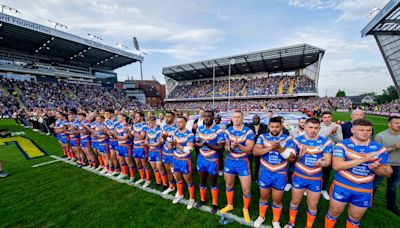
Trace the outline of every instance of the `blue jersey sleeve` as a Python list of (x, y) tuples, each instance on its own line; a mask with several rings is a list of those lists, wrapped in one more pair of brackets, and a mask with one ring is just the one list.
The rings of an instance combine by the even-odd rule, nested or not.
[(188, 136), (188, 138), (187, 143), (191, 143), (194, 144), (194, 139), (195, 141), (194, 136), (194, 134), (192, 133), (191, 132)]
[(332, 154), (333, 146), (332, 142), (330, 140), (327, 140), (326, 144), (325, 142), (325, 146), (323, 151), (324, 155), (326, 153)]
[(289, 140), (286, 144), (286, 147), (294, 150), (296, 154), (297, 155), (300, 151), (300, 149), (298, 145), (296, 140), (295, 139), (291, 139), (293, 140)]
[(264, 139), (263, 135), (260, 135), (257, 140), (256, 143), (256, 145), (264, 145)]
[(225, 135), (224, 137), (225, 132), (223, 130), (219, 130), (217, 133), (217, 143), (220, 143), (225, 142)]
[(343, 144), (340, 143), (336, 145), (333, 151), (333, 157), (338, 158), (345, 158), (345, 149)]
[(250, 129), (247, 135), (246, 140), (250, 140), (254, 141), (255, 137), (255, 135), (253, 131), (251, 130)]

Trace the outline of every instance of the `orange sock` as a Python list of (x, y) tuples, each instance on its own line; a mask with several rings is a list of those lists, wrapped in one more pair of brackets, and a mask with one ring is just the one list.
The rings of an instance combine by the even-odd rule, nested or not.
[(69, 156), (65, 148), (63, 148), (63, 152), (65, 156), (66, 154), (69, 158)]
[(192, 183), (188, 185), (189, 192), (190, 198), (188, 199), (192, 199), (190, 200), (194, 199), (195, 188), (194, 183)]
[(169, 182), (169, 187), (170, 189), (174, 189), (175, 188), (175, 184), (173, 182)]
[(201, 202), (205, 202), (206, 201), (207, 187), (205, 186), (200, 186), (200, 194)]
[(166, 173), (165, 170), (162, 174), (161, 172), (161, 178), (163, 186), (167, 186), (168, 184)]
[(128, 172), (128, 167), (125, 165), (127, 164), (123, 165), (122, 166), (122, 174), (126, 176)]
[(227, 204), (229, 205), (233, 205), (234, 193), (233, 188), (226, 188), (226, 192)]
[(145, 179), (145, 176), (143, 167), (139, 167), (138, 169), (140, 174), (141, 179)]
[(273, 222), (279, 222), (282, 210), (282, 206), (279, 206), (272, 204), (273, 220)]
[(135, 177), (135, 171), (133, 166), (131, 166), (130, 168), (129, 166), (130, 175), (131, 179), (133, 177)]
[(154, 171), (156, 182), (157, 184), (161, 184), (161, 176), (159, 171), (157, 170)]
[(181, 196), (183, 195), (183, 183), (182, 182), (178, 182), (177, 185), (178, 191), (178, 195)]
[(261, 202), (260, 200), (259, 205), (259, 215), (261, 218), (265, 218), (265, 215), (268, 208), (268, 202)]
[(298, 212), (298, 207), (290, 207), (289, 212), (290, 217), (289, 222), (289, 223), (294, 224), (295, 224), (296, 217)]
[(104, 161), (102, 157), (103, 156), (98, 156), (98, 161), (99, 159), (100, 166), (104, 167)]
[(150, 181), (151, 179), (151, 172), (149, 168), (145, 168), (146, 176), (147, 181)]
[(67, 151), (65, 151), (66, 155), (70, 158), (72, 157), (70, 153)]
[(247, 195), (244, 195), (242, 196), (243, 202), (243, 209), (248, 209), (251, 201), (251, 196), (250, 194), (246, 196)]
[(349, 217), (348, 216), (346, 223), (346, 228), (358, 228), (360, 226), (360, 222), (358, 220), (358, 222), (353, 220)]
[(325, 228), (334, 228), (335, 225), (337, 220), (337, 217), (334, 217), (330, 215), (329, 211), (328, 211), (325, 217)]
[(309, 208), (307, 212), (307, 217), (306, 228), (310, 228), (312, 227), (316, 217), (317, 212), (310, 211)]
[(219, 191), (218, 187), (213, 187), (211, 188), (212, 200), (212, 205), (216, 205), (214, 206), (218, 205), (218, 199)]

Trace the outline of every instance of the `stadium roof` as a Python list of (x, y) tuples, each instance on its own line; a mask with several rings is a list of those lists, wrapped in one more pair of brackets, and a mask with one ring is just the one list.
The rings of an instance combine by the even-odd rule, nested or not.
[(213, 65), (215, 68), (215, 76), (218, 77), (228, 76), (229, 64), (234, 58), (234, 62), (231, 66), (231, 75), (240, 74), (245, 74), (261, 72), (268, 72), (272, 73), (277, 72), (285, 72), (298, 69), (302, 69), (318, 61), (321, 53), (321, 59), (326, 50), (307, 44), (300, 44), (291, 46), (284, 47), (248, 53), (225, 57), (206, 60), (202, 61), (171, 66), (163, 68), (163, 73), (164, 75), (177, 81), (188, 80), (193, 80), (203, 78), (209, 78), (213, 76)]
[(12, 16), (0, 13), (0, 47), (12, 51), (14, 50), (40, 58), (44, 58), (56, 61), (60, 61), (68, 64), (108, 70), (112, 70), (137, 61), (143, 61), (143, 57), (129, 52), (105, 45), (101, 43), (74, 35)]
[(400, 0), (391, 0), (384, 8), (380, 10), (378, 14), (367, 24), (361, 32), (362, 37), (369, 35), (400, 35)]

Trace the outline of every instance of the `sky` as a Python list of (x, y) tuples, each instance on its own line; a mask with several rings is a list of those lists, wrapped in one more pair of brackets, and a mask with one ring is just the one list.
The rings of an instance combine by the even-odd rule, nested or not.
[[(143, 63), (144, 79), (155, 78), (163, 83), (162, 67), (237, 54), (303, 43), (307, 43), (327, 50), (322, 61), (318, 87), (320, 96), (334, 96), (339, 89), (344, 89), (347, 95), (355, 95), (366, 92), (381, 92), (393, 83), (382, 56), (373, 37), (361, 37), (360, 31), (372, 18), (367, 16), (372, 8), (382, 9), (390, 0), (221, 0), (140, 0), (47, 0), (35, 1), (13, 0), (0, 0), (2, 4), (18, 9), (21, 13), (4, 12), (15, 16), (41, 24), (51, 26), (46, 20), (56, 21), (69, 27), (64, 31), (86, 38), (88, 33), (94, 34), (102, 38), (102, 43), (115, 47), (118, 42), (128, 46), (127, 51), (135, 52), (132, 40), (133, 35), (138, 38), (141, 50), (147, 54)], [(132, 64), (116, 70), (120, 82), (128, 78), (140, 79), (140, 64)]]

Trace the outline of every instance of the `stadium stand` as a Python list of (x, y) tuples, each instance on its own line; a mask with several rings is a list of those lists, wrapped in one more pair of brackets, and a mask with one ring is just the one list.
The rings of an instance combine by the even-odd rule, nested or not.
[[(64, 83), (48, 82), (26, 81), (15, 81), (3, 78), (1, 80), (1, 88), (7, 88), (5, 87), (14, 88), (22, 92), (19, 96), (27, 108), (47, 108), (54, 109), (58, 107), (69, 108), (79, 108), (84, 107), (92, 110), (110, 108), (119, 109), (123, 108), (131, 110), (146, 110), (151, 109), (148, 105), (132, 100), (118, 90), (111, 87), (104, 87), (99, 84), (80, 84)], [(14, 106), (18, 108), (18, 104), (16, 98), (4, 92), (4, 89), (3, 90), (1, 99), (9, 102), (13, 102)], [(7, 104), (7, 108), (13, 105)]]
[[(231, 95), (237, 97), (259, 96), (272, 95), (276, 95), (310, 93), (315, 93), (316, 91), (315, 82), (306, 76), (290, 77), (292, 76), (281, 76), (257, 78), (253, 78), (248, 75), (249, 79), (235, 79), (235, 76), (232, 76), (231, 83)], [(191, 98), (203, 98), (207, 96), (212, 97), (212, 88), (213, 82), (211, 80), (194, 82), (190, 85), (178, 85), (171, 93), (168, 98), (176, 99)], [(228, 80), (216, 81), (215, 93), (215, 97), (224, 98), (228, 98), (229, 89), (228, 88)]]
[[(240, 109), (245, 111), (267, 109), (272, 109), (290, 111), (297, 111), (301, 109), (313, 110), (317, 107), (324, 110), (350, 109), (352, 105), (350, 100), (346, 98), (283, 98), (281, 99), (266, 99), (244, 100), (237, 100), (231, 101), (231, 107), (234, 109)], [(212, 102), (206, 101), (192, 101), (184, 102), (180, 101), (178, 102), (170, 102), (166, 103), (165, 108), (172, 110), (186, 110), (190, 109), (195, 110), (202, 108), (207, 109), (212, 109)], [(215, 109), (221, 111), (228, 110), (228, 102), (224, 101), (215, 101)]]

